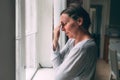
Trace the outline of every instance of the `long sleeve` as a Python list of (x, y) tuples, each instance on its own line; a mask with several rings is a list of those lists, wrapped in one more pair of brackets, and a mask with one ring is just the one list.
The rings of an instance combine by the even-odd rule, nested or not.
[[(81, 78), (87, 78), (83, 80), (89, 80), (88, 75), (89, 77), (89, 75), (92, 71), (95, 66), (96, 52), (96, 47), (94, 46), (89, 45), (85, 46), (83, 46), (80, 44), (79, 44), (73, 48), (69, 53), (69, 54), (62, 63), (58, 66), (57, 66), (55, 70), (56, 70), (56, 75), (55, 80), (72, 80), (76, 77), (80, 75)], [(82, 47), (79, 47), (80, 46)]]
[(56, 49), (51, 55), (51, 60), (54, 68), (58, 67), (62, 62), (63, 60), (64, 55), (68, 52), (69, 47), (69, 43), (70, 44), (72, 40), (70, 39), (69, 39), (65, 46), (61, 49), (63, 50), (60, 50), (59, 43), (58, 44), (57, 48)]

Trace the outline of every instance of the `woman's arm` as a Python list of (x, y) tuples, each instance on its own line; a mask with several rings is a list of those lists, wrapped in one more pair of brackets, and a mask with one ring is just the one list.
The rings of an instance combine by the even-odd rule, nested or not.
[(55, 69), (57, 67), (62, 63), (64, 56), (66, 53), (69, 47), (70, 42), (71, 44), (72, 39), (69, 39), (63, 48), (60, 50), (59, 43), (58, 44), (56, 50), (52, 52), (54, 53), (51, 54), (51, 58), (53, 66)]
[(53, 52), (51, 56), (52, 61), (53, 65), (54, 68), (58, 67), (62, 62), (63, 58), (62, 57), (66, 52), (67, 48), (68, 50), (69, 39), (68, 41), (64, 47), (64, 49), (63, 47), (61, 51), (59, 45), (59, 43), (58, 42), (60, 34), (60, 30), (61, 24), (60, 24), (54, 29), (54, 33), (53, 44)]
[(95, 67), (96, 61), (96, 48), (94, 47), (86, 47), (88, 48), (84, 48), (81, 50), (76, 48), (71, 51), (68, 56), (61, 64), (62, 65), (59, 65), (56, 69), (56, 76), (55, 80), (71, 80), (79, 75), (81, 75), (87, 71), (88, 74), (91, 72), (93, 67)]
[(58, 41), (60, 36), (60, 30), (61, 24), (60, 24), (54, 29), (53, 40), (53, 51), (55, 51), (58, 45)]

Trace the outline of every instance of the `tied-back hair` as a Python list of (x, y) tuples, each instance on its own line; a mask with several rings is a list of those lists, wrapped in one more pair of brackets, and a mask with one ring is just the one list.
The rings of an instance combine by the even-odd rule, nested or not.
[(76, 20), (81, 17), (82, 19), (83, 17), (83, 21), (82, 28), (86, 31), (88, 31), (89, 27), (91, 23), (89, 15), (87, 12), (88, 11), (86, 11), (82, 8), (81, 4), (77, 3), (71, 3), (66, 9), (62, 11), (60, 15), (64, 14), (62, 13), (68, 14), (68, 16), (75, 20)]

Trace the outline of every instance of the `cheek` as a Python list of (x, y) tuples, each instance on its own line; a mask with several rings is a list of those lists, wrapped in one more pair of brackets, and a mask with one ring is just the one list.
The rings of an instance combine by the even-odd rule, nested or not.
[(72, 29), (70, 25), (68, 25), (64, 28), (68, 31), (71, 31)]
[(77, 27), (78, 26), (74, 23), (70, 24), (67, 26), (67, 28), (68, 30), (72, 32), (76, 31)]

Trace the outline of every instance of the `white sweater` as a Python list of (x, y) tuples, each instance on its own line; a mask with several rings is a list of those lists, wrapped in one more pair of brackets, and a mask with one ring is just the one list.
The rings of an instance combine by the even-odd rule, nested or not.
[(84, 40), (78, 43), (74, 46), (73, 47), (74, 41), (74, 39), (69, 39), (65, 46), (64, 46), (62, 50), (59, 49), (59, 44), (58, 46), (56, 50), (56, 52), (55, 50), (51, 57), (54, 69), (55, 69), (55, 80), (94, 80), (90, 78), (94, 76), (94, 73), (96, 68), (96, 64), (97, 56), (96, 58), (97, 53), (97, 49), (95, 43), (92, 39), (88, 40)]

